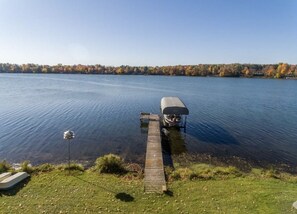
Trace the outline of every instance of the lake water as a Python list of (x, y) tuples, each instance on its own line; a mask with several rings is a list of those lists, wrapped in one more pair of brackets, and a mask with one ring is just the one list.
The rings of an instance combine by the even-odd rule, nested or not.
[(76, 137), (71, 143), (71, 158), (80, 161), (92, 161), (103, 154), (112, 153), (120, 154), (126, 161), (143, 163), (145, 155), (147, 133), (145, 129), (140, 127), (139, 116), (140, 111), (159, 113), (160, 101), (163, 96), (179, 96), (186, 104), (191, 112), (188, 117), (186, 134), (172, 133), (174, 141), (170, 145), (172, 154), (208, 154), (219, 157), (236, 157), (259, 164), (287, 164), (296, 167), (297, 155), (297, 81), (291, 80), (279, 80), (232, 78), (167, 77), (163, 76), (123, 76), (101, 75), (25, 74), (0, 74), (0, 160), (6, 159), (11, 162), (18, 162), (24, 160), (30, 160), (33, 164), (48, 162), (58, 163), (67, 161), (67, 144), (63, 139), (63, 132), (69, 128), (76, 133)]

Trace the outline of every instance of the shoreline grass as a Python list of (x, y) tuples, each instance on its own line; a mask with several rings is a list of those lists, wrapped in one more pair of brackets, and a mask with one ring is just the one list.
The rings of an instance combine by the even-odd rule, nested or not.
[[(169, 177), (168, 182), (169, 191), (165, 194), (145, 194), (143, 190), (143, 182), (141, 177), (132, 172), (124, 174), (102, 174), (92, 168), (83, 171), (73, 167), (69, 174), (65, 167), (48, 165), (37, 166), (27, 181), (8, 191), (0, 191), (0, 213), (240, 213), (297, 213), (292, 206), (293, 202), (297, 200), (297, 176), (261, 169), (254, 169), (247, 173), (240, 171), (234, 167), (220, 167), (204, 164), (194, 164), (187, 167), (177, 167), (166, 171), (166, 175)], [(173, 175), (178, 173), (180, 176)]]

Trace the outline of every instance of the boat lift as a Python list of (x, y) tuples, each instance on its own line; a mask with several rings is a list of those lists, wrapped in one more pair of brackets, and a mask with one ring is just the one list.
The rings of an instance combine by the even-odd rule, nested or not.
[(163, 97), (161, 100), (161, 105), (160, 105), (163, 123), (164, 127), (175, 127), (182, 128), (186, 129), (187, 119), (187, 115), (189, 115), (189, 111), (185, 104), (177, 97)]

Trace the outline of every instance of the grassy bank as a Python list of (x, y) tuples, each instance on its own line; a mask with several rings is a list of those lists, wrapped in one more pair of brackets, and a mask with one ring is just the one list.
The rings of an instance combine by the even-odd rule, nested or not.
[(30, 180), (9, 191), (0, 191), (0, 213), (122, 213), (240, 213), (297, 213), (292, 207), (292, 203), (297, 200), (297, 184), (296, 177), (289, 175), (260, 170), (254, 170), (248, 174), (243, 174), (233, 167), (226, 168), (195, 164), (190, 168), (180, 168), (174, 171), (167, 172), (169, 180), (169, 190), (165, 195), (149, 194), (144, 194), (142, 179), (135, 177), (128, 173), (120, 176), (109, 174), (100, 174), (96, 171), (72, 171), (69, 176), (67, 171), (56, 169), (49, 172), (43, 172), (33, 173)]

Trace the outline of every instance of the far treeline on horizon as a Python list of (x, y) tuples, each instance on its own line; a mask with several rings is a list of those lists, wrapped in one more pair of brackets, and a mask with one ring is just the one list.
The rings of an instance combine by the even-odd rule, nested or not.
[(181, 76), (208, 76), (231, 77), (252, 77), (275, 78), (297, 78), (297, 65), (293, 65), (285, 63), (273, 64), (241, 64), (237, 63), (229, 64), (209, 64), (187, 65), (163, 66), (130, 66), (126, 65), (118, 66), (106, 66), (98, 64), (94, 65), (65, 65), (61, 64), (53, 65), (25, 64), (17, 65), (19, 64), (0, 63), (0, 73), (46, 73), (79, 74), (95, 74), (140, 75), (158, 75)]

